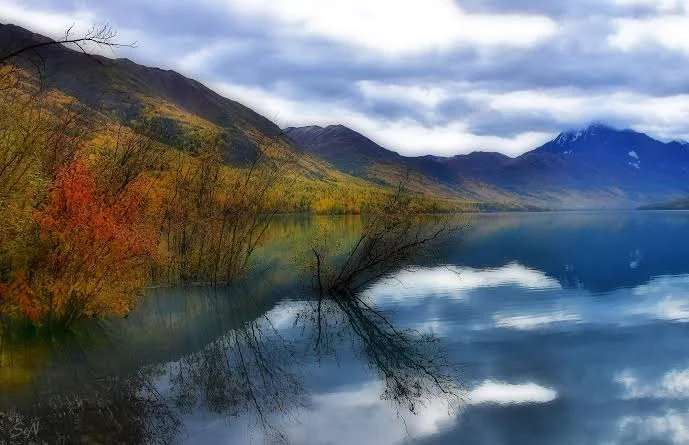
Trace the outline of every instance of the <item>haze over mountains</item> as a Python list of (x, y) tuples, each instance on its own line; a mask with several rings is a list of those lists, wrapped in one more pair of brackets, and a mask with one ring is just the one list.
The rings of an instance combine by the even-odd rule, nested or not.
[[(244, 105), (221, 96), (198, 82), (173, 71), (141, 66), (129, 60), (92, 56), (60, 46), (51, 46), (40, 50), (44, 62), (41, 82), (86, 104), (99, 103), (103, 109), (128, 122), (140, 115), (152, 116), (165, 125), (164, 142), (174, 147), (184, 147), (192, 136), (206, 128), (222, 129), (226, 163), (235, 164), (243, 162), (262, 138), (278, 138), (280, 149), (296, 153), (299, 159), (299, 173), (310, 180), (347, 187), (351, 184), (375, 187), (398, 185), (401, 179), (409, 174), (409, 188), (440, 198), (466, 200), (485, 204), (484, 208), (524, 208), (534, 207), (563, 209), (586, 208), (630, 208), (689, 197), (689, 145), (679, 142), (665, 143), (631, 130), (618, 130), (598, 123), (578, 131), (568, 131), (546, 144), (513, 159), (498, 153), (478, 152), (446, 158), (434, 156), (404, 157), (343, 126), (287, 128), (283, 135), (277, 125)], [(0, 24), (0, 41), (18, 45), (47, 38), (16, 26)]]

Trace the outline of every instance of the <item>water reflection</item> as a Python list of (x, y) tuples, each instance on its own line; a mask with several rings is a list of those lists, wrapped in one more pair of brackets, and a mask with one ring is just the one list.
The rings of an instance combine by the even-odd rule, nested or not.
[(229, 418), (244, 416), (252, 417), (272, 441), (283, 441), (287, 439), (283, 432), (274, 425), (272, 417), (278, 414), (288, 414), (293, 410), (305, 406), (305, 390), (300, 377), (296, 370), (297, 364), (294, 359), (295, 350), (270, 324), (270, 319), (244, 322), (193, 354), (188, 355), (169, 365), (165, 379), (167, 394), (176, 407), (187, 413), (204, 410)]
[[(439, 259), (414, 261), (378, 280), (358, 294), (318, 296), (310, 293), (309, 278), (292, 265), (298, 252), (307, 248), (315, 222), (305, 218), (287, 219), (277, 226), (259, 264), (250, 283), (230, 289), (190, 287), (152, 289), (142, 306), (126, 319), (84, 326), (71, 338), (36, 343), (0, 337), (0, 443), (246, 443), (291, 441), (298, 444), (343, 443), (376, 444), (428, 443), (471, 444), (685, 443), (689, 438), (689, 351), (685, 346), (689, 323), (689, 213), (572, 214), (478, 216), (463, 244), (457, 239), (445, 243)], [(352, 218), (331, 222), (347, 241), (355, 238), (360, 222)]]
[(582, 287), (594, 292), (604, 292), (619, 288), (640, 285), (655, 277), (665, 275), (680, 275), (689, 272), (689, 239), (686, 235), (689, 228), (689, 212), (574, 212), (564, 213), (485, 215), (477, 216), (462, 249), (447, 244), (444, 256), (449, 264), (460, 264), (480, 269), (501, 267), (514, 261), (532, 270), (540, 271), (557, 280), (564, 287)]
[[(55, 344), (43, 345), (45, 356), (30, 371), (36, 373), (22, 386), (3, 396), (4, 440), (9, 442), (88, 443), (97, 439), (109, 443), (168, 443), (174, 441), (205, 443), (227, 439), (227, 428), (219, 432), (207, 427), (207, 420), (216, 425), (221, 418), (243, 424), (269, 443), (290, 442), (288, 420), (318, 408), (327, 398), (311, 397), (303, 376), (313, 363), (329, 366), (354, 351), (380, 384), (368, 386), (366, 391), (376, 390), (378, 399), (388, 401), (396, 410), (419, 414), (443, 403), (448, 413), (450, 397), (457, 398), (458, 392), (448, 359), (435, 336), (408, 330), (398, 330), (385, 314), (358, 295), (304, 298), (303, 286), (297, 295), (302, 299), (289, 303), (291, 315), (282, 316), (271, 296), (299, 288), (293, 282), (281, 287), (272, 280), (270, 286), (245, 285), (227, 289), (196, 287), (153, 290), (141, 309), (127, 319), (85, 327), (84, 335), (96, 340), (85, 346), (76, 338), (67, 346), (62, 338)], [(12, 361), (7, 368), (16, 368), (17, 351), (6, 351)], [(25, 351), (36, 351), (36, 345), (24, 345)]]
[[(168, 443), (177, 437), (181, 424), (163, 397), (154, 386), (155, 378), (162, 373), (159, 366), (143, 366), (132, 370), (114, 374), (109, 366), (91, 355), (83, 343), (90, 339), (78, 338), (62, 338), (57, 346), (33, 343), (13, 346), (14, 350), (3, 349), (4, 360), (10, 361), (3, 368), (28, 374), (19, 385), (8, 385), (4, 389), (0, 407), (0, 443), (48, 443), (69, 444), (77, 442), (104, 443)], [(27, 363), (28, 356), (38, 353), (42, 355), (41, 363)]]
[(358, 294), (332, 295), (324, 302), (315, 302), (315, 309), (308, 312), (306, 317), (310, 317), (311, 340), (318, 359), (335, 352), (342, 338), (350, 338), (357, 353), (362, 360), (379, 378), (383, 386), (381, 399), (392, 401), (396, 407), (405, 409), (414, 414), (427, 402), (434, 400), (446, 400), (449, 410), (462, 397), (457, 384), (458, 373), (439, 340), (433, 333), (396, 327), (382, 310), (374, 306), (369, 299)]

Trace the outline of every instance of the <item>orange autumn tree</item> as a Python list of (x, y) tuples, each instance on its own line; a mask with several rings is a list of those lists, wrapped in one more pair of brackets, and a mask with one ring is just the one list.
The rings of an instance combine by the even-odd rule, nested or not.
[(155, 255), (158, 241), (157, 237), (141, 220), (141, 206), (142, 196), (136, 183), (116, 195), (106, 191), (99, 191), (94, 176), (82, 162), (75, 161), (57, 170), (46, 207), (34, 214), (46, 252), (30, 275), (18, 277), (8, 292), (10, 298), (35, 325), (68, 326), (78, 318), (124, 314), (129, 309), (146, 281), (149, 264)]

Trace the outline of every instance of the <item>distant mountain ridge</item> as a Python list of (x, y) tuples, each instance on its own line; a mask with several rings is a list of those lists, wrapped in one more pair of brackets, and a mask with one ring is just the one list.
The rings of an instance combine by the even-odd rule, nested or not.
[(342, 170), (361, 174), (367, 163), (374, 161), (389, 162), (403, 162), (403, 156), (380, 146), (361, 134), (341, 125), (333, 125), (324, 128), (319, 126), (311, 126), (296, 128), (292, 127), (285, 129), (285, 133), (289, 138), (298, 143), (298, 147), (304, 148), (310, 153), (315, 154), (331, 163)]
[(633, 130), (621, 130), (597, 123), (580, 130), (565, 131), (549, 142), (515, 158), (492, 152), (478, 152), (450, 157), (427, 156), (417, 157), (405, 157), (383, 148), (352, 130), (342, 126), (295, 128), (288, 128), (285, 133), (300, 147), (342, 169), (356, 168), (350, 173), (370, 176), (380, 164), (394, 164), (400, 168), (408, 169), (452, 187), (462, 187), (480, 199), (493, 199), (497, 196), (516, 198), (528, 203), (563, 208), (633, 208), (650, 203), (680, 198), (689, 194), (689, 144), (676, 141), (665, 143)]
[[(220, 95), (199, 82), (174, 71), (144, 66), (127, 59), (113, 59), (96, 55), (88, 55), (61, 45), (49, 45), (28, 53), (26, 57), (13, 58), (8, 63), (20, 69), (14, 73), (21, 78), (20, 87), (27, 90), (40, 89), (60, 99), (56, 111), (65, 106), (75, 106), (84, 111), (96, 132), (93, 143), (118, 124), (134, 127), (141, 122), (152, 123), (151, 136), (163, 144), (164, 150), (179, 150), (194, 157), (206, 143), (218, 144), (226, 165), (232, 167), (247, 167), (260, 153), (289, 164), (284, 179), (272, 192), (279, 194), (280, 212), (355, 213), (391, 191), (381, 186), (341, 172), (329, 164), (315, 157), (299, 153), (277, 125), (248, 107)], [(34, 43), (52, 40), (17, 26), (0, 24), (0, 53), (5, 54)], [(430, 209), (471, 209), (473, 204), (458, 200), (446, 203), (432, 197), (427, 201)]]
[[(405, 157), (342, 125), (301, 127), (282, 130), (268, 119), (244, 105), (220, 95), (199, 82), (172, 71), (139, 65), (129, 60), (87, 55), (59, 45), (43, 47), (40, 52), (45, 62), (41, 70), (41, 82), (87, 105), (94, 104), (126, 123), (143, 115), (161, 122), (166, 131), (160, 137), (170, 146), (185, 149), (194, 145), (187, 140), (209, 129), (222, 132), (225, 156), (229, 164), (241, 163), (264, 140), (276, 140), (280, 149), (300, 154), (297, 173), (324, 188), (343, 187), (397, 186), (402, 178), (408, 177), (411, 190), (438, 198), (491, 204), (495, 208), (631, 208), (689, 197), (689, 145), (681, 142), (665, 143), (631, 130), (619, 130), (600, 124), (594, 124), (584, 129), (563, 132), (550, 142), (515, 158), (492, 152), (478, 152), (450, 157), (427, 156)], [(18, 45), (47, 39), (17, 26), (0, 24), (0, 41)]]
[(671, 201), (645, 205), (638, 208), (641, 210), (689, 210), (689, 197), (685, 197)]

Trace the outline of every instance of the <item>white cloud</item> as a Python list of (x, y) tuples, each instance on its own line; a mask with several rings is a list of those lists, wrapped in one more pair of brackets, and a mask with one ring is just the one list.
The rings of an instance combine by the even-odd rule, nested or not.
[(662, 320), (678, 322), (689, 322), (689, 294), (687, 291), (689, 284), (689, 275), (683, 275), (679, 276), (666, 276), (654, 278), (648, 283), (637, 287), (633, 289), (633, 294), (643, 300), (628, 309), (629, 314), (650, 317), (657, 320)]
[[(508, 120), (529, 116), (555, 121), (564, 127), (587, 124), (592, 121), (605, 121), (611, 118), (621, 122), (628, 122), (630, 127), (664, 139), (689, 139), (689, 134), (684, 131), (684, 125), (689, 119), (689, 94), (657, 97), (623, 90), (607, 94), (568, 89), (540, 90), (520, 90), (508, 92), (497, 92), (485, 90), (472, 90), (470, 85), (454, 84), (446, 86), (406, 85), (397, 84), (383, 85), (377, 82), (364, 81), (357, 84), (367, 100), (396, 100), (401, 103), (416, 103), (432, 118), (435, 107), (452, 98), (462, 97), (476, 107), (494, 112)], [(297, 94), (286, 87), (277, 86), (270, 90), (225, 83), (215, 84), (216, 90), (255, 109), (270, 118), (277, 118), (278, 122), (294, 126), (344, 124), (364, 134), (383, 146), (405, 155), (420, 155), (424, 154), (451, 155), (479, 150), (500, 152), (510, 155), (517, 155), (541, 145), (555, 136), (552, 132), (523, 132), (510, 137), (474, 134), (466, 122), (459, 120), (445, 124), (427, 125), (408, 117), (393, 119), (377, 118), (358, 111), (349, 103), (334, 101), (306, 101), (302, 99), (290, 99)]]
[(431, 436), (455, 424), (458, 418), (455, 411), (444, 400), (432, 399), (419, 406), (418, 415), (409, 415), (402, 420), (389, 402), (380, 399), (380, 395), (383, 389), (379, 382), (369, 382), (364, 384), (325, 394), (319, 394), (312, 397), (313, 410), (299, 424), (288, 427), (288, 437), (296, 443), (308, 444), (339, 443), (345, 436), (348, 443), (384, 445), (394, 445), (404, 443), (411, 437), (421, 438)]
[(500, 313), (494, 314), (493, 318), (496, 326), (502, 328), (509, 328), (519, 330), (533, 330), (545, 328), (554, 324), (579, 322), (582, 321), (581, 316), (577, 314), (563, 311), (557, 311), (552, 313), (542, 314), (512, 315), (507, 315)]
[(410, 327), (418, 332), (429, 333), (438, 336), (445, 336), (449, 332), (448, 323), (444, 321), (434, 318), (429, 318), (419, 323), (415, 323)]
[(623, 387), (624, 391), (623, 398), (628, 399), (653, 398), (658, 399), (684, 399), (689, 398), (689, 369), (674, 369), (664, 374), (658, 382), (642, 383), (637, 375), (632, 370), (625, 370), (619, 373), (615, 377), (615, 381)]
[[(227, 6), (230, 13), (269, 19), (273, 23), (265, 25), (276, 28), (288, 35), (322, 37), (348, 45), (353, 45), (387, 55), (403, 55), (449, 49), (459, 45), (500, 45), (514, 47), (528, 47), (551, 37), (558, 31), (557, 23), (545, 16), (519, 14), (471, 14), (461, 10), (453, 0), (426, 0), (422, 2), (415, 0), (352, 0), (345, 2), (337, 0), (285, 0), (278, 2), (271, 0), (227, 0), (220, 3)], [(216, 5), (219, 0), (206, 0)]]
[(344, 102), (332, 101), (308, 101), (290, 98), (294, 93), (286, 86), (278, 86), (272, 90), (227, 83), (216, 83), (211, 85), (215, 90), (229, 98), (236, 100), (252, 108), (281, 125), (291, 126), (344, 124), (369, 137), (386, 148), (407, 155), (418, 155), (431, 154), (448, 156), (480, 150), (487, 151), (498, 151), (510, 155), (518, 155), (552, 138), (553, 133), (530, 132), (520, 133), (511, 138), (486, 135), (478, 135), (471, 132), (466, 123), (460, 121), (442, 125), (428, 126), (410, 118), (403, 118), (395, 120), (377, 118), (363, 114)]
[(515, 262), (495, 269), (485, 269), (457, 268), (457, 272), (460, 282), (460, 288), (467, 290), (484, 287), (492, 287), (508, 285), (520, 287), (528, 289), (537, 289), (541, 290), (550, 289), (559, 289), (561, 287), (558, 281), (537, 270), (530, 269)]
[(625, 444), (632, 443), (645, 443), (658, 440), (669, 441), (676, 444), (685, 443), (689, 443), (689, 413), (681, 413), (674, 410), (667, 410), (662, 415), (638, 416), (625, 416), (618, 422), (616, 434), (618, 438), (613, 443)]
[[(568, 17), (557, 23), (542, 15), (504, 13), (498, 9), (482, 13), (466, 12), (452, 0), (375, 0), (281, 0), (207, 0), (188, 8), (190, 15), (199, 7), (199, 14), (232, 14), (232, 20), (256, 25), (256, 33), (223, 34), (221, 28), (211, 42), (189, 37), (184, 23), (179, 24), (181, 35), (159, 34), (130, 19), (115, 6), (72, 0), (57, 5), (38, 1), (0, 0), (0, 21), (12, 22), (57, 38), (73, 23), (80, 33), (93, 24), (112, 19), (123, 43), (139, 41), (136, 51), (124, 49), (116, 52), (153, 65), (174, 68), (201, 80), (220, 77), (214, 71), (227, 54), (250, 62), (251, 52), (270, 44), (270, 54), (256, 52), (257, 56), (270, 56), (270, 63), (264, 64), (274, 72), (259, 77), (278, 79), (285, 84), (301, 85), (299, 89), (276, 85), (259, 88), (228, 82), (215, 85), (229, 96), (279, 121), (294, 125), (345, 124), (369, 136), (382, 145), (406, 155), (451, 155), (481, 150), (517, 155), (548, 141), (556, 133), (510, 123), (531, 119), (548, 123), (558, 130), (599, 120), (630, 127), (664, 139), (689, 139), (689, 94), (658, 96), (634, 92), (634, 85), (627, 84), (624, 91), (594, 92), (590, 89), (554, 88), (535, 85), (530, 89), (510, 90), (510, 81), (499, 84), (505, 91), (488, 90), (468, 81), (468, 73), (486, 72), (490, 77), (516, 62), (531, 63), (533, 51), (522, 51), (529, 46), (549, 42), (566, 49), (578, 42), (567, 29), (579, 19)], [(641, 6), (657, 9), (657, 15), (604, 17), (600, 23), (614, 26), (607, 45), (570, 54), (586, 63), (610, 51), (633, 51), (649, 43), (689, 52), (689, 0), (609, 0), (620, 7)], [(323, 45), (309, 46), (314, 40), (327, 39), (337, 46), (332, 54), (348, 54), (357, 74), (347, 73), (332, 83), (343, 92), (355, 86), (365, 103), (327, 98), (311, 99), (307, 91), (309, 78), (324, 62)], [(435, 63), (426, 68), (424, 56), (463, 46), (477, 49), (466, 67), (447, 65), (449, 75), (434, 71)], [(384, 118), (367, 113), (366, 102), (389, 101), (416, 106), (415, 112), (407, 117)], [(380, 61), (380, 55), (408, 56), (401, 65), (410, 77), (386, 75), (392, 61)], [(518, 130), (508, 135), (487, 134), (476, 129), (495, 116), (495, 122)], [(451, 116), (439, 107), (453, 99), (469, 101), (466, 114)], [(482, 49), (510, 47), (513, 53), (506, 57)], [(620, 65), (618, 75), (625, 69), (642, 72), (640, 65)], [(341, 50), (353, 47), (370, 49), (353, 53)], [(308, 73), (302, 79), (288, 78), (296, 71), (300, 73)], [(552, 74), (548, 65), (543, 67), (544, 75)], [(282, 66), (301, 70), (279, 70)], [(661, 80), (656, 84), (667, 91)], [(508, 71), (503, 79), (512, 80)], [(229, 66), (228, 79), (234, 75)], [(376, 69), (380, 62), (386, 69)]]
[[(109, 23), (106, 17), (101, 16), (91, 10), (78, 7), (71, 10), (59, 11), (27, 6), (25, 2), (19, 2), (12, 0), (0, 0), (0, 23), (9, 23), (23, 27), (31, 31), (56, 40), (65, 38), (65, 34), (69, 29), (71, 37), (80, 37), (86, 35), (94, 26), (98, 27)], [(124, 27), (115, 27), (116, 35), (114, 42), (123, 45), (130, 45), (140, 43), (144, 38), (142, 32)], [(120, 50), (110, 47), (103, 47), (86, 41), (81, 46), (91, 54), (99, 54), (108, 57), (120, 57), (122, 52), (127, 53), (127, 48)], [(137, 56), (146, 55), (146, 50), (142, 48), (137, 48)], [(158, 61), (160, 55), (156, 53)]]
[(367, 290), (367, 294), (375, 298), (393, 298), (404, 302), (410, 297), (419, 295), (432, 296), (439, 294), (447, 294), (456, 299), (466, 299), (472, 291), (481, 288), (503, 286), (513, 286), (533, 290), (561, 289), (558, 281), (541, 272), (527, 268), (517, 263), (511, 263), (500, 268), (494, 269), (478, 269), (450, 266), (430, 268), (421, 268), (410, 271), (401, 271), (386, 279), (379, 281)]
[(658, 137), (665, 138), (682, 138), (688, 136), (679, 129), (685, 128), (684, 124), (689, 118), (689, 95), (683, 94), (668, 96), (652, 96), (629, 91), (620, 91), (609, 93), (595, 93), (574, 89), (553, 89), (551, 90), (522, 90), (500, 93), (481, 91), (469, 93), (467, 97), (476, 103), (484, 105), (509, 117), (515, 117), (527, 115), (549, 119), (564, 125), (583, 125), (592, 121), (613, 119), (629, 122), (629, 126), (641, 131), (650, 131)]
[(689, 302), (685, 300), (681, 300), (670, 298), (665, 298), (654, 305), (650, 312), (656, 319), (681, 322), (689, 322)]
[(650, 96), (632, 92), (623, 91), (606, 94), (591, 94), (585, 91), (564, 89), (544, 91), (524, 90), (502, 93), (492, 93), (478, 92), (470, 95), (473, 99), (487, 103), (492, 109), (508, 113), (528, 113), (548, 116), (554, 118), (558, 118), (564, 122), (588, 122), (594, 119), (618, 115), (630, 119), (640, 119), (645, 115), (656, 114), (658, 119), (669, 123), (687, 119), (689, 115), (689, 95), (661, 96)]
[(182, 55), (176, 63), (176, 65), (181, 71), (190, 73), (197, 72), (209, 69), (210, 65), (222, 59), (225, 54), (232, 53), (234, 57), (240, 54), (245, 54), (252, 50), (248, 43), (237, 40), (228, 41), (227, 39), (222, 41), (214, 42), (207, 45), (188, 52)]
[(293, 326), (298, 317), (299, 312), (299, 308), (290, 302), (281, 302), (265, 314), (265, 317), (275, 329), (285, 329)]
[(378, 121), (370, 120), (358, 126), (367, 134), (375, 135), (384, 147), (393, 147), (401, 153), (409, 155), (436, 154), (448, 156), (476, 151), (498, 151), (511, 156), (516, 156), (544, 143), (554, 137), (553, 133), (529, 131), (517, 134), (511, 137), (504, 137), (492, 135), (481, 135), (473, 133), (466, 123), (460, 121), (444, 125), (430, 126), (423, 125), (412, 119), (402, 119), (394, 121)]
[(83, 33), (87, 31), (92, 25), (98, 21), (92, 12), (84, 10), (68, 13), (41, 10), (37, 8), (28, 8), (20, 2), (9, 0), (0, 0), (0, 22), (10, 23), (30, 29), (34, 32), (42, 34), (55, 39), (63, 37), (66, 30), (73, 25), (75, 34)]
[(469, 393), (469, 403), (474, 404), (493, 404), (506, 405), (536, 403), (547, 403), (557, 399), (557, 391), (544, 387), (532, 382), (520, 384), (509, 384), (487, 380)]
[(657, 44), (673, 50), (689, 52), (689, 0), (613, 0), (613, 3), (619, 6), (643, 6), (655, 10), (656, 14), (651, 16), (639, 18), (622, 17), (613, 21), (614, 33), (609, 36), (608, 42), (614, 47), (624, 51), (631, 51), (648, 44)]
[[(385, 445), (394, 445), (408, 442), (410, 436), (417, 439), (429, 437), (455, 425), (459, 419), (456, 409), (440, 399), (430, 399), (419, 405), (418, 414), (405, 416), (402, 422), (393, 406), (389, 402), (379, 399), (383, 388), (379, 382), (369, 382), (364, 384), (325, 394), (319, 394), (312, 397), (313, 409), (304, 420), (288, 428), (288, 435), (295, 443), (308, 444), (335, 443), (347, 436), (347, 443)], [(511, 384), (486, 380), (469, 392), (466, 402), (470, 405), (496, 404), (501, 406), (536, 403), (547, 403), (557, 399), (557, 391), (531, 382)]]
[(364, 96), (374, 100), (381, 100), (404, 101), (421, 105), (427, 108), (434, 108), (446, 101), (452, 96), (448, 89), (440, 86), (426, 86), (414, 84), (405, 85), (386, 83), (374, 81), (358, 81), (357, 85)]
[(687, 8), (689, 5), (689, 0), (612, 0), (612, 3), (618, 6), (643, 6), (666, 12), (671, 11), (680, 11)]
[(641, 19), (618, 19), (614, 21), (615, 31), (608, 39), (609, 43), (614, 47), (624, 51), (630, 51), (649, 43), (657, 44), (673, 50), (689, 52), (689, 15), (664, 15)]

